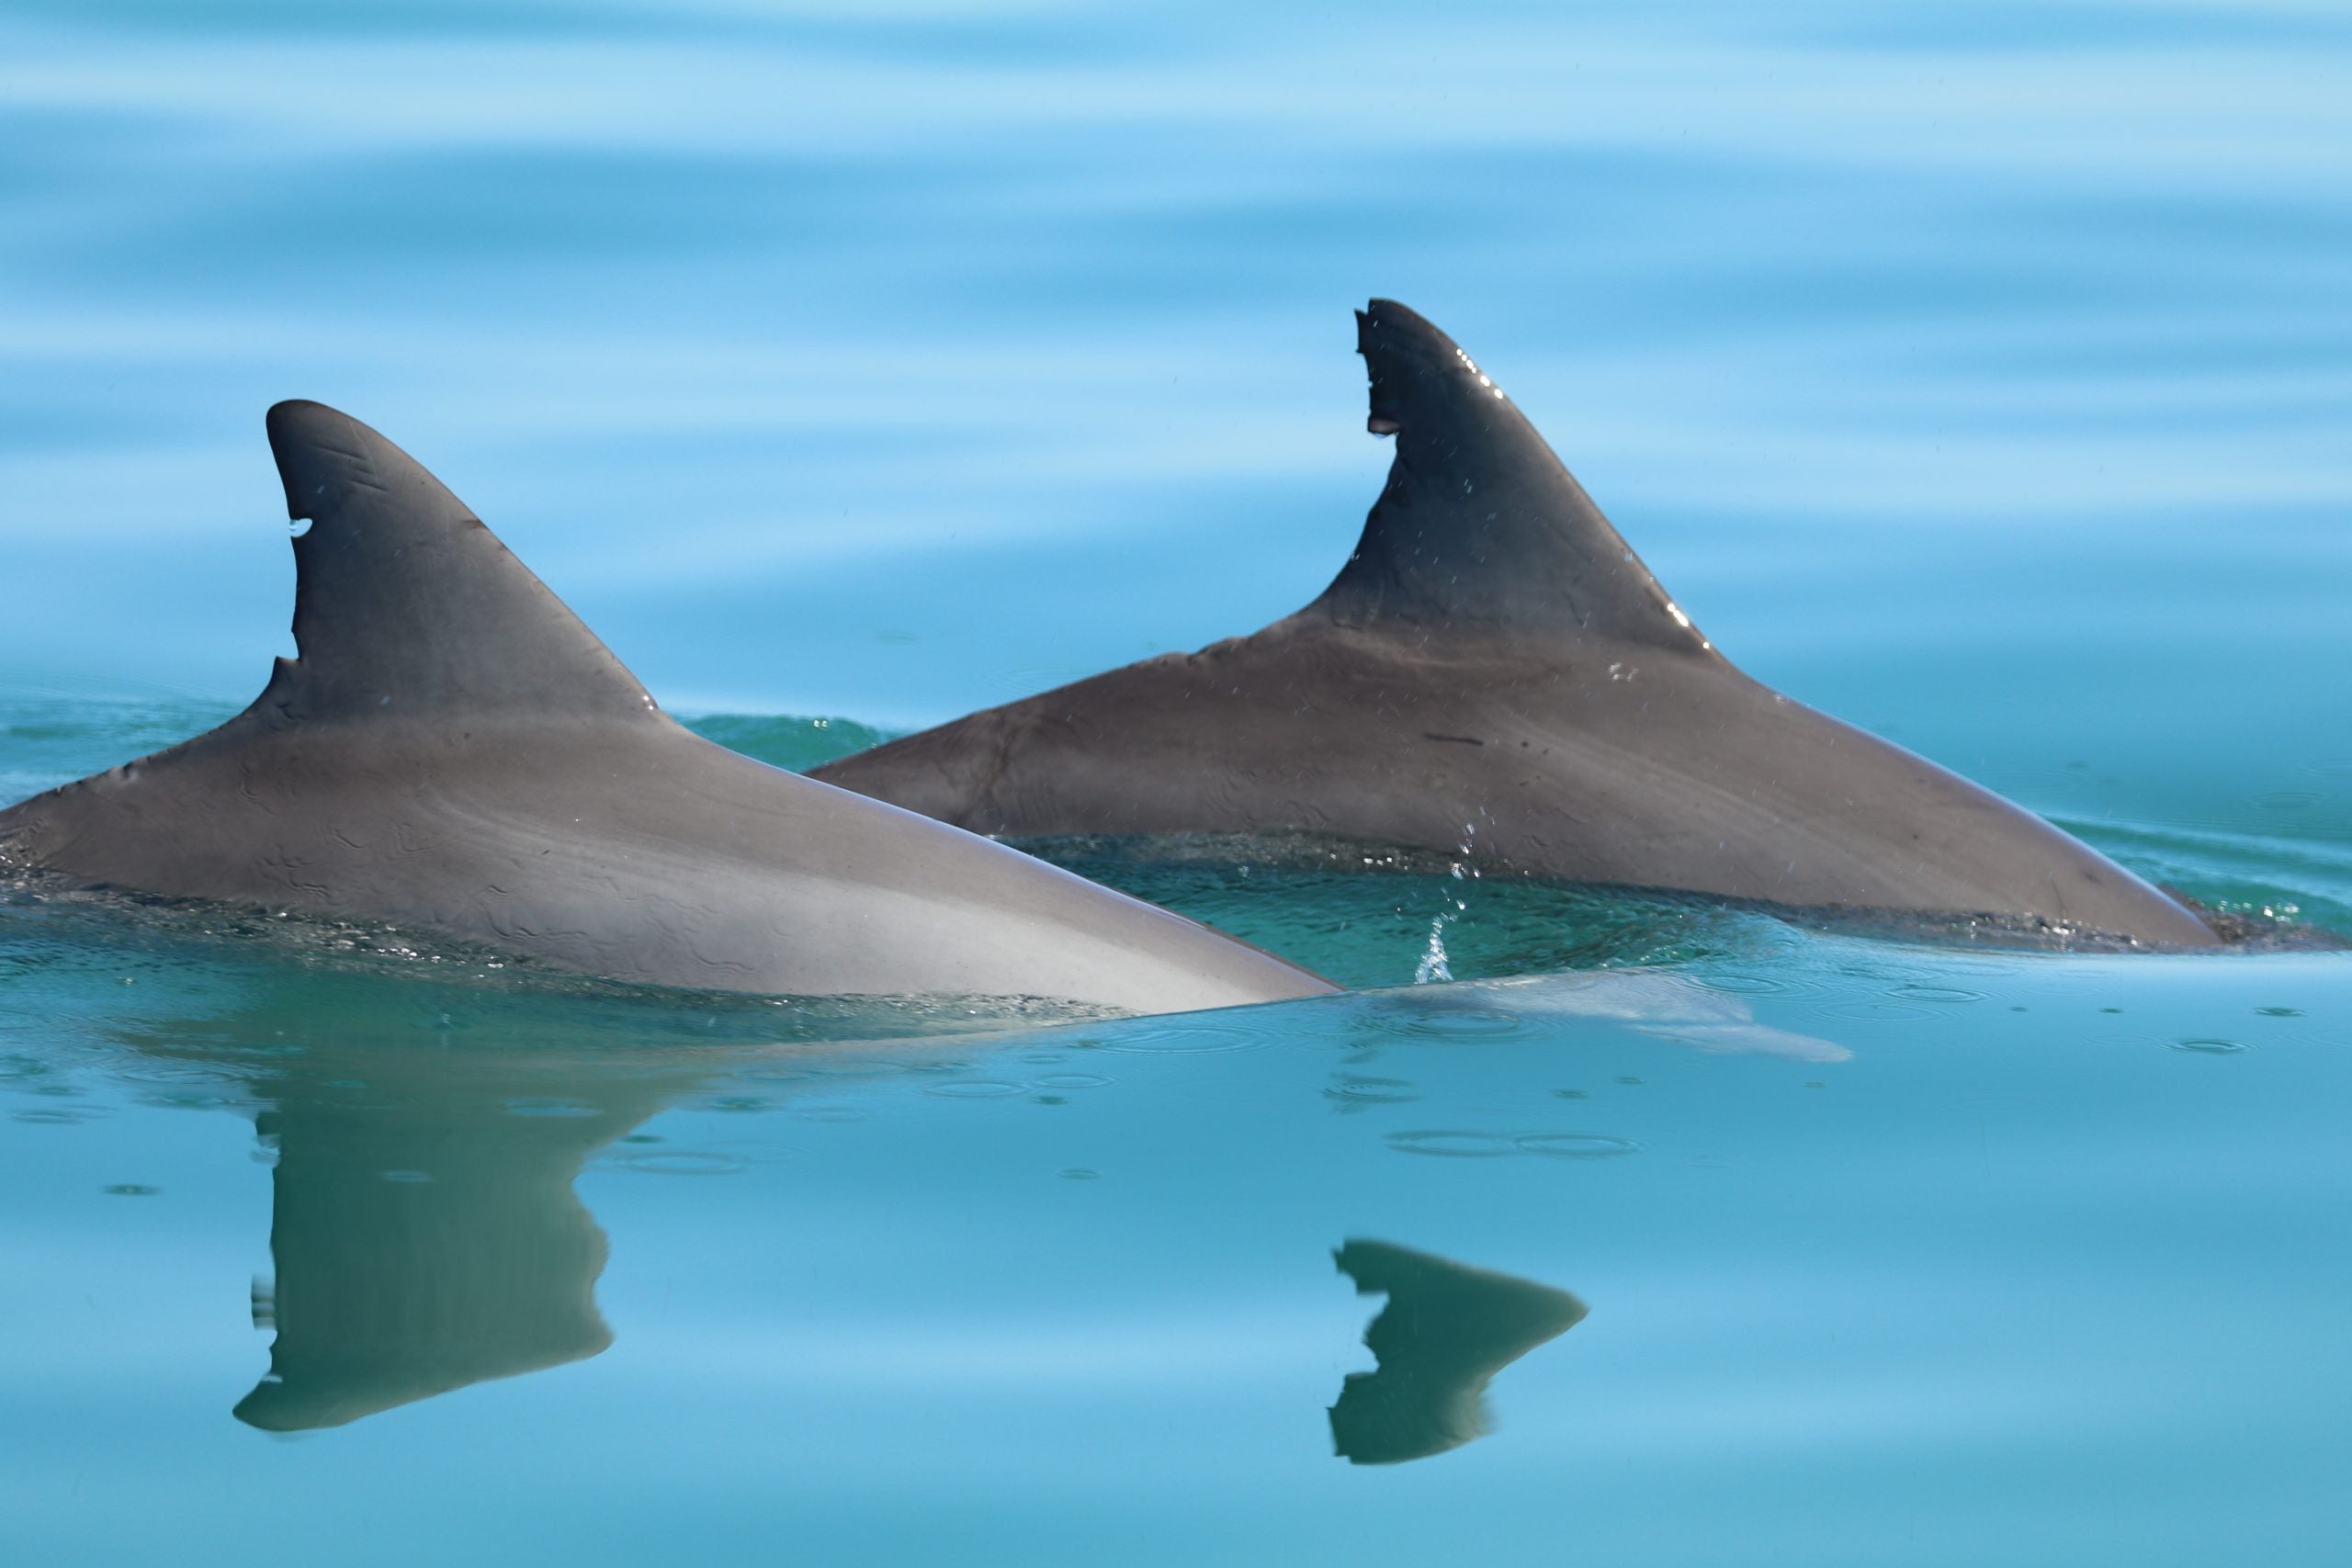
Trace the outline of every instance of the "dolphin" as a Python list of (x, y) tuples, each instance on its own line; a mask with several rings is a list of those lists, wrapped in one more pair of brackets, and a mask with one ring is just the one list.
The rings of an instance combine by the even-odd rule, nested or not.
[(563, 969), (666, 986), (799, 995), (1026, 996), (1146, 1013), (1248, 1004), (1333, 990), (1321, 978), (1195, 923), (942, 824), (755, 761), (696, 737), (668, 716), (578, 618), (427, 470), (371, 428), (319, 403), (290, 400), (269, 410), (266, 426), (297, 535), (296, 659), (279, 659), (266, 690), (248, 709), (207, 735), (0, 810), (0, 872), (47, 873), (70, 886), (246, 903), (276, 910), (397, 922), (486, 941)]
[(2194, 911), (2054, 827), (1932, 762), (1793, 701), (1737, 670), (1663, 589), (1503, 390), (1443, 333), (1402, 304), (1376, 299), (1357, 318), (1370, 383), (1369, 431), (1396, 438), (1393, 467), (1353, 553), (1320, 598), (1253, 635), (1149, 660), (881, 745), (815, 769), (812, 775), (983, 833), (1010, 836), (1304, 833), (1434, 851), (1459, 863), (1564, 880), (1698, 892), (1744, 902), (1882, 915), (1959, 917), (2028, 939), (2202, 947), (2221, 940)]

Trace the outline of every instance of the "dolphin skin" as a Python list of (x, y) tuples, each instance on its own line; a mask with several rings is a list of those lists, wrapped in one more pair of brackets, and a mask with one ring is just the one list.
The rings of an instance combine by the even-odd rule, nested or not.
[(196, 739), (0, 810), (0, 871), (49, 873), (71, 884), (410, 924), (486, 941), (572, 971), (677, 987), (805, 995), (1029, 996), (1146, 1012), (1254, 1003), (1332, 990), (1317, 977), (1188, 920), (942, 824), (763, 764), (697, 738), (663, 713), (620, 661), (429, 472), (373, 430), (322, 404), (296, 400), (270, 409), (266, 425), (293, 518), (313, 522), (297, 539), (296, 660), (279, 660), (265, 693), (240, 716)]
[(2096, 937), (2159, 947), (2212, 945), (2220, 939), (2192, 910), (2057, 829), (1936, 764), (1784, 697), (1737, 671), (1667, 594), (1522, 414), (1453, 340), (1407, 307), (1377, 299), (1357, 319), (1370, 380), (1370, 431), (1396, 437), (1395, 461), (1353, 554), (1319, 599), (1252, 636), (1152, 659), (882, 745), (817, 769), (812, 775), (980, 832), (1012, 836), (1301, 833), (1436, 851), (1458, 861), (1563, 880), (1683, 890), (1776, 906), (1977, 919), (2040, 940)]

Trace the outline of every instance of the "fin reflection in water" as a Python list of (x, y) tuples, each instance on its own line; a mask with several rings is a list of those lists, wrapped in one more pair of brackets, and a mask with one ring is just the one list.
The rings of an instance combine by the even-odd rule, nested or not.
[(261, 1141), (276, 1149), (271, 1238), (276, 1280), (254, 1287), (255, 1326), (275, 1328), (269, 1371), (232, 1412), (247, 1425), (279, 1433), (333, 1427), (468, 1386), (593, 1358), (612, 1342), (593, 1294), (607, 1257), (606, 1236), (571, 1189), (586, 1159), (707, 1079), (709, 1061), (629, 1049), (628, 1022), (562, 1005), (421, 993), (417, 988), (323, 978), (212, 1016), (143, 1021), (120, 1037), (146, 1059), (260, 1069), (243, 1080)]
[(1470, 1442), (1490, 1429), (1483, 1394), (1490, 1380), (1510, 1363), (1577, 1325), (1588, 1313), (1582, 1301), (1564, 1291), (1378, 1241), (1351, 1238), (1333, 1253), (1337, 1268), (1354, 1281), (1359, 1294), (1386, 1293), (1387, 1303), (1368, 1326), (1363, 1341), (1379, 1363), (1374, 1371), (1348, 1373), (1329, 1416), (1336, 1453), (1355, 1464), (1391, 1464), (1433, 1456)]
[(503, 1096), (477, 1084), (437, 1103), (387, 1106), (296, 1094), (257, 1117), (257, 1131), (277, 1142), (271, 1246), (277, 1275), (266, 1310), (276, 1332), (269, 1373), (233, 1410), (238, 1420), (276, 1432), (330, 1427), (472, 1384), (593, 1358), (612, 1342), (593, 1295), (606, 1258), (606, 1237), (571, 1189), (585, 1158), (649, 1111), (585, 1105), (568, 1114), (514, 1115)]

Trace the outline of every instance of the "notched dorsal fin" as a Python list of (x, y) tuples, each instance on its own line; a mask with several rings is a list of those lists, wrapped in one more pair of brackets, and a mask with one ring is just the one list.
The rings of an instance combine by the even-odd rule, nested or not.
[(281, 663), (265, 701), (300, 719), (484, 713), (556, 716), (641, 716), (656, 710), (641, 684), (575, 615), (424, 467), (373, 429), (323, 404), (294, 400), (269, 409), (266, 430), (287, 493), (289, 518), (313, 524), (293, 540), (299, 575), (293, 628), (300, 658)]
[(1396, 436), (1396, 451), (1384, 491), (1371, 511), (1356, 550), (1313, 609), (1344, 622), (1400, 621), (1424, 626), (1456, 624), (1587, 631), (1688, 652), (1713, 650), (1523, 415), (1453, 341), (1414, 311), (1391, 300), (1376, 299), (1356, 316), (1370, 383), (1369, 430)]

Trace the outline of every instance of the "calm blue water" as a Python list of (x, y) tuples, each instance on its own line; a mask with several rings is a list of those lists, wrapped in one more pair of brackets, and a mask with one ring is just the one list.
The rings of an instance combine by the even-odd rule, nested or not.
[[(260, 412), (283, 396), (334, 401), (412, 448), (707, 734), (787, 764), (1141, 656), (1255, 628), (1329, 581), (1380, 482), (1348, 308), (1381, 292), (1429, 313), (1503, 381), (1712, 637), (1753, 674), (1974, 775), (2151, 874), (2265, 925), (2352, 931), (2352, 17), (2324, 4), (1148, 7), (0, 0), (0, 800), (193, 734), (249, 699), (288, 639), (291, 567)], [(0, 1562), (243, 1562), (275, 1550), (340, 1562), (1406, 1562), (2336, 1564), (2346, 1553), (2352, 959), (2332, 952), (2127, 959), (1959, 951), (1814, 932), (1702, 906), (1221, 861), (1144, 867), (1096, 853), (1082, 864), (1370, 989), (1331, 1000), (1164, 1021), (879, 1012), (660, 994), (552, 979), (422, 935), (8, 897), (0, 935)]]

